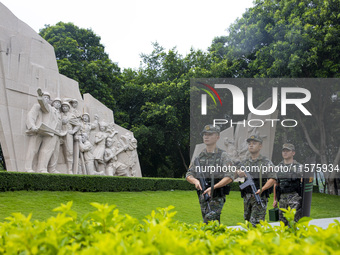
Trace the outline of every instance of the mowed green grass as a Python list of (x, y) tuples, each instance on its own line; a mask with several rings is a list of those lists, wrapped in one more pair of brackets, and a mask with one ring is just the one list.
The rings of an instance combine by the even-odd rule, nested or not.
[[(56, 216), (57, 212), (51, 211), (62, 203), (73, 201), (73, 209), (77, 212), (80, 217), (91, 211), (96, 209), (89, 204), (92, 202), (105, 203), (117, 206), (121, 214), (128, 214), (140, 220), (144, 219), (153, 210), (171, 205), (175, 206), (176, 215), (174, 219), (188, 223), (197, 223), (202, 221), (198, 199), (195, 191), (157, 191), (135, 192), (99, 192), (95, 193), (83, 192), (61, 192), (39, 191), (17, 191), (13, 192), (0, 192), (0, 221), (3, 221), (14, 212), (20, 212), (27, 216), (31, 212), (33, 220), (45, 220), (52, 216)], [(313, 194), (311, 213), (311, 218), (319, 218), (340, 217), (340, 196), (334, 196), (322, 194)], [(221, 218), (221, 222), (226, 225), (233, 226), (240, 222), (244, 222), (243, 217), (243, 201), (240, 196), (240, 192), (230, 192), (222, 212)], [(271, 209), (273, 200), (271, 196), (267, 209)], [(265, 219), (269, 220), (268, 212)]]

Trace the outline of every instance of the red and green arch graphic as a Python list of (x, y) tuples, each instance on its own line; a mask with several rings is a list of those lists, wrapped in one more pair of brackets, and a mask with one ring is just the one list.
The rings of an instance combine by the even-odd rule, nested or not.
[[(216, 90), (211, 86), (207, 84), (201, 82), (197, 82), (202, 85), (203, 85), (208, 88), (215, 94), (219, 101), (222, 107), (222, 102), (220, 97)], [(199, 89), (207, 93), (213, 100), (215, 104), (216, 106), (217, 104), (217, 103), (213, 95), (209, 90), (202, 88)]]

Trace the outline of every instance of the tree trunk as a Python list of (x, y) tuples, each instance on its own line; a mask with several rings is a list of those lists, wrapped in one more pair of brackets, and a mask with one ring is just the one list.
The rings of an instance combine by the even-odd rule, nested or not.
[(182, 160), (183, 166), (184, 164), (185, 169), (188, 169), (188, 166), (187, 166), (183, 155), (181, 151), (180, 146), (176, 146), (178, 147), (178, 150), (180, 154)]
[(333, 183), (334, 183), (335, 191), (335, 195), (340, 195), (338, 191), (339, 187), (338, 182), (337, 184), (337, 179), (340, 178), (340, 172), (335, 170), (336, 167), (340, 167), (338, 166), (340, 159), (340, 145), (339, 148), (335, 158), (333, 162), (333, 170), (330, 175), (330, 178)]

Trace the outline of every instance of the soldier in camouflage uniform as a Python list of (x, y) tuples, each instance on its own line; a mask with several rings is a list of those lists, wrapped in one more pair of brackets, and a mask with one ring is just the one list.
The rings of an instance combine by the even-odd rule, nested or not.
[[(297, 222), (302, 216), (302, 208), (301, 185), (301, 181), (303, 177), (302, 165), (293, 158), (295, 154), (295, 146), (292, 144), (284, 144), (282, 148), (282, 156), (284, 160), (279, 163), (277, 167), (278, 171), (277, 175), (278, 179), (276, 184), (274, 186), (274, 198), (273, 207), (277, 207), (277, 203), (279, 202), (279, 207), (286, 209), (289, 207), (296, 210), (296, 212), (294, 220)], [(288, 225), (288, 221), (286, 219), (283, 215), (283, 211), (279, 210), (279, 220), (284, 222), (285, 225)]]
[[(232, 165), (232, 161), (228, 158), (227, 153), (216, 146), (216, 143), (219, 138), (220, 129), (218, 126), (206, 125), (201, 133), (206, 147), (199, 155), (191, 165), (188, 170), (186, 175), (186, 179), (189, 183), (194, 184), (197, 190), (203, 219), (205, 223), (216, 220), (220, 222), (220, 216), (225, 200), (225, 195), (229, 193), (229, 189), (226, 185), (233, 181), (234, 175), (230, 170), (230, 166)], [(202, 188), (199, 179), (203, 179), (204, 176), (207, 181), (207, 186), (206, 190), (202, 190)], [(210, 197), (207, 201), (205, 197), (206, 193)], [(213, 182), (213, 194), (211, 186)], [(218, 170), (216, 166), (222, 167)]]
[[(259, 204), (257, 203), (253, 193), (251, 187), (247, 187), (241, 191), (241, 195), (244, 200), (244, 219), (250, 222), (254, 226), (260, 222), (265, 220), (267, 205), (269, 194), (268, 189), (273, 186), (276, 180), (276, 175), (273, 171), (273, 163), (266, 157), (261, 155), (260, 151), (262, 147), (262, 138), (257, 135), (252, 135), (247, 139), (248, 147), (248, 151), (250, 152), (250, 156), (238, 164), (238, 168), (237, 175), (240, 177), (246, 177), (245, 171), (249, 172), (254, 181), (257, 190), (256, 194), (260, 195), (264, 208)], [(261, 188), (260, 183), (261, 179), (263, 184), (262, 190)]]

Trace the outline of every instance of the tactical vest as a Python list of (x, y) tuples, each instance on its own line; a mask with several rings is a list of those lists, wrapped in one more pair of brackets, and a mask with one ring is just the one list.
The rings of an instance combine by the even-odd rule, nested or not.
[[(301, 182), (300, 180), (301, 176), (299, 173), (295, 172), (285, 172), (279, 171), (277, 174), (279, 187), (282, 194), (287, 193), (295, 192), (299, 192)], [(296, 164), (291, 166), (292, 168), (299, 167)], [(281, 164), (278, 166), (283, 166), (283, 164)]]
[[(260, 189), (260, 182), (259, 173), (257, 173), (257, 176), (252, 174), (251, 175), (253, 178), (253, 180), (257, 190)], [(252, 187), (248, 186), (242, 191), (246, 194), (251, 193), (251, 194), (253, 193), (251, 188)], [(269, 191), (268, 189), (264, 191), (263, 191), (261, 195), (262, 196), (269, 197)], [(265, 183), (266, 183), (268, 179), (266, 178), (262, 178), (262, 187), (263, 187)]]
[[(218, 150), (215, 154), (214, 152), (214, 156), (210, 158), (206, 158), (206, 155), (202, 152), (199, 156), (200, 166), (203, 167), (221, 165), (222, 154), (224, 151), (219, 148), (216, 149)], [(225, 195), (229, 195), (230, 188), (228, 185), (221, 188), (214, 189), (214, 192), (213, 197), (220, 197)], [(208, 186), (211, 187), (211, 177), (212, 177), (209, 172), (205, 172), (204, 175), (207, 181)], [(222, 180), (222, 178), (216, 177), (216, 173), (214, 173), (214, 185)]]

